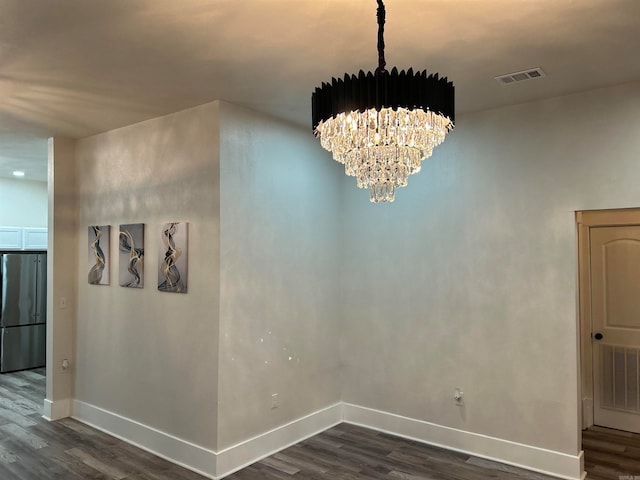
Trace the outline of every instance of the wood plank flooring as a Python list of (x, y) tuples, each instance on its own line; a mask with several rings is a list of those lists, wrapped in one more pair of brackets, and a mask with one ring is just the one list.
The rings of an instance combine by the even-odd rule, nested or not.
[[(49, 422), (41, 418), (45, 387), (45, 369), (0, 375), (0, 480), (103, 480), (204, 480), (201, 476), (71, 419)], [(486, 479), (507, 480), (548, 480), (552, 477), (403, 439), (349, 424), (342, 424), (271, 456), (227, 477), (227, 480), (472, 480)], [(582, 433), (588, 479), (599, 480), (640, 480), (640, 435), (594, 427)]]
[(0, 480), (80, 480), (84, 479), (99, 480), (109, 479), (118, 480), (205, 480), (201, 476), (87, 426), (73, 419), (65, 419), (55, 422), (48, 422), (42, 418), (42, 407), (45, 394), (45, 369), (39, 369), (0, 375)]
[(582, 436), (585, 461), (585, 469), (588, 474), (587, 479), (598, 480), (640, 480), (640, 434), (626, 432), (595, 426), (584, 431)]
[(547, 480), (554, 478), (525, 470), (404, 439), (387, 434), (348, 424), (341, 424), (227, 477), (226, 480), (253, 480), (257, 479), (274, 480), (412, 480), (477, 480), (481, 479), (514, 480), (534, 479)]

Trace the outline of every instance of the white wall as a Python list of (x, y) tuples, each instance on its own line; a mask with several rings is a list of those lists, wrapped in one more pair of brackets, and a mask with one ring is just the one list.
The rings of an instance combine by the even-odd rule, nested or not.
[[(629, 85), (461, 116), (454, 132), (391, 205), (373, 205), (313, 138), (310, 132), (234, 106), (218, 102), (78, 141), (76, 151), (78, 198), (76, 404), (95, 406), (204, 448), (213, 457), (248, 439), (340, 401), (427, 422), (510, 442), (567, 454), (573, 466), (579, 448), (578, 421), (575, 210), (640, 206), (637, 126), (640, 121), (640, 84)], [(117, 287), (87, 285), (87, 225), (112, 224), (112, 257), (119, 223), (147, 223), (144, 291)], [(154, 285), (158, 251), (157, 230), (162, 221), (190, 221), (189, 294), (160, 294)], [(465, 407), (455, 407), (452, 396), (457, 385), (465, 391)], [(271, 409), (271, 394), (278, 393), (278, 409)], [(523, 464), (536, 467), (536, 460), (524, 458)]]
[[(221, 199), (221, 284), (218, 435), (218, 446), (222, 449), (340, 401), (340, 363), (339, 359), (340, 313), (338, 302), (339, 220), (341, 175), (339, 165), (327, 161), (310, 131), (225, 103), (221, 103), (221, 158), (220, 177)], [(278, 393), (278, 408), (271, 409), (271, 395)]]
[[(344, 192), (345, 254), (341, 257), (342, 301), (345, 309), (342, 348), (344, 367), (343, 399), (347, 402), (466, 431), (575, 455), (579, 451), (576, 281), (577, 259), (575, 210), (640, 206), (640, 83), (460, 116), (453, 134), (396, 195), (394, 205), (369, 205), (366, 192), (349, 185)], [(455, 386), (464, 389), (465, 407), (456, 406), (452, 398)]]
[[(76, 155), (78, 193), (77, 314), (74, 415), (210, 475), (227, 472), (279, 445), (264, 440), (247, 448), (242, 442), (294, 421), (302, 421), (279, 437), (297, 439), (340, 419), (339, 406), (306, 422), (300, 418), (339, 404), (341, 388), (339, 347), (338, 256), (340, 233), (340, 166), (326, 160), (309, 131), (221, 101), (77, 141)], [(189, 221), (189, 293), (185, 295), (161, 293), (156, 290), (159, 225), (170, 220)], [(147, 224), (145, 247), (145, 288), (138, 291), (117, 286), (117, 229), (120, 224), (137, 222)], [(94, 286), (87, 283), (87, 226), (111, 225), (111, 286)], [(272, 393), (278, 393), (278, 408), (272, 409)]]
[[(78, 252), (77, 346), (75, 395), (77, 404), (84, 410), (96, 407), (206, 449), (216, 449), (216, 413), (218, 357), (219, 265), (219, 187), (217, 102), (80, 140), (76, 148), (77, 176), (79, 193)], [(189, 222), (188, 294), (161, 293), (157, 289), (160, 226), (167, 221)], [(119, 224), (145, 222), (144, 289), (123, 288), (118, 285), (117, 239)], [(111, 286), (89, 285), (87, 281), (87, 228), (91, 225), (111, 225)]]
[(0, 226), (23, 227), (47, 227), (47, 205), (48, 197), (47, 182), (32, 181), (21, 179), (12, 179), (0, 178), (0, 203), (3, 207), (0, 210)]
[[(78, 250), (77, 223), (77, 187), (75, 169), (75, 141), (67, 138), (56, 137), (48, 139), (48, 184), (49, 188), (48, 209), (49, 214), (47, 269), (47, 372), (46, 398), (44, 405), (44, 417), (54, 420), (66, 417), (70, 415), (74, 384), (73, 367), (75, 344), (76, 313), (75, 302), (77, 290), (77, 264), (76, 255)], [(62, 369), (63, 358), (71, 361), (71, 368)], [(62, 297), (66, 300), (64, 308), (59, 308)]]

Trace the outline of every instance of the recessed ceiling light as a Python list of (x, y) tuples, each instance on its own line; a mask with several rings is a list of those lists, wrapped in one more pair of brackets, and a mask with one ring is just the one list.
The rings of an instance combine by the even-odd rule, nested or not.
[(25, 172), (23, 171), (13, 171), (13, 175), (17, 177), (23, 177), (25, 176)]

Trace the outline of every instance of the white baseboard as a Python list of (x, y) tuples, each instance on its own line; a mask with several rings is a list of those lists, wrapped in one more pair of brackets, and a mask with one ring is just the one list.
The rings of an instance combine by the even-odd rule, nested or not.
[(582, 422), (583, 420), (582, 428), (585, 429), (590, 427), (594, 425), (594, 415), (593, 402), (593, 398), (589, 397), (584, 397), (582, 400)]
[(209, 478), (216, 479), (216, 452), (207, 449), (120, 415), (81, 401), (73, 400), (73, 418), (131, 444), (148, 451), (165, 459)]
[(576, 456), (435, 424), (390, 413), (345, 403), (338, 403), (217, 452), (207, 449), (122, 416), (83, 402), (75, 400), (73, 404), (73, 417), (87, 424), (209, 478), (220, 479), (257, 461), (336, 425), (346, 422), (426, 443), (565, 479), (575, 480), (584, 479), (583, 457), (582, 452)]
[(342, 404), (339, 403), (313, 413), (272, 430), (222, 450), (218, 451), (218, 477), (222, 478), (259, 460), (341, 423), (342, 423)]
[(583, 452), (576, 456), (546, 449), (452, 428), (381, 411), (349, 404), (343, 404), (343, 417), (345, 422), (358, 425), (425, 443), (503, 463), (562, 478), (574, 480), (584, 478)]
[(217, 452), (207, 449), (122, 416), (76, 399), (73, 403), (73, 418), (104, 432), (209, 478), (216, 479), (226, 476), (276, 452), (334, 426), (342, 422), (342, 409), (339, 403), (313, 413), (267, 432)]
[(43, 418), (49, 421), (53, 421), (69, 417), (71, 414), (71, 400), (69, 399), (60, 400), (52, 401), (45, 398), (43, 406)]

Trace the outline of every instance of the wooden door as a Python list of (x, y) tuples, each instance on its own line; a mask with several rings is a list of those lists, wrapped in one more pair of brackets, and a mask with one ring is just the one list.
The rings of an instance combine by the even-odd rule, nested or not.
[(593, 346), (593, 367), (594, 423), (602, 426), (640, 433), (640, 226), (590, 227), (590, 244), (591, 310)]

